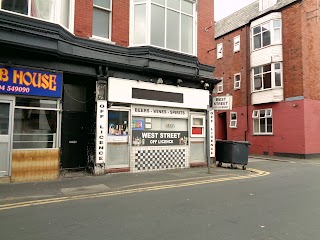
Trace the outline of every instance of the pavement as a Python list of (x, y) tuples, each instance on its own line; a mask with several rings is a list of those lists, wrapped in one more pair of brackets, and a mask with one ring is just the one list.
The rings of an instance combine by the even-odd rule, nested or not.
[[(173, 187), (177, 185), (185, 185), (206, 183), (231, 180), (236, 179), (256, 177), (264, 173), (256, 169), (252, 169), (242, 170), (242, 165), (235, 169), (230, 169), (230, 164), (225, 164), (221, 167), (215, 167), (210, 169), (210, 175), (207, 167), (158, 171), (138, 173), (123, 173), (109, 174), (98, 176), (94, 176), (83, 173), (62, 173), (60, 179), (53, 181), (25, 183), (16, 183), (0, 184), (0, 205), (45, 199), (88, 195), (92, 194), (117, 192), (124, 191), (150, 188), (155, 188), (161, 186)], [(290, 161), (293, 159), (277, 158), (270, 158), (258, 156), (250, 156), (248, 167), (250, 167), (250, 161), (262, 161), (266, 160), (279, 161)]]

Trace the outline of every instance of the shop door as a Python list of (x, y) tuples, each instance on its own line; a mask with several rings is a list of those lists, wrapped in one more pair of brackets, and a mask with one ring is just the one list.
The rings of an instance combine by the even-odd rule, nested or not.
[(108, 114), (108, 126), (107, 149), (107, 157), (106, 168), (118, 168), (125, 167), (125, 168), (129, 167), (130, 146), (130, 142), (129, 115), (130, 114), (129, 110), (115, 109), (109, 109)]
[(0, 99), (0, 177), (3, 176), (8, 176), (9, 170), (9, 164), (11, 143), (10, 145), (11, 140), (10, 136), (11, 128), (10, 119), (12, 102), (10, 101), (1, 101)]

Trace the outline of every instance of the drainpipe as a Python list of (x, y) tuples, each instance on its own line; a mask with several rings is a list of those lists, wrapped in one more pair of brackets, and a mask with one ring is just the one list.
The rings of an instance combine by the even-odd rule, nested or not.
[[(248, 140), (248, 136), (249, 124), (249, 96), (251, 83), (250, 72), (250, 59), (251, 55), (250, 42), (250, 27), (246, 27), (246, 49), (250, 49), (249, 50), (248, 54), (246, 54), (246, 64), (245, 68), (246, 73), (245, 73), (247, 81), (246, 82), (246, 119), (246, 123), (245, 140), (246, 141)], [(249, 35), (249, 39), (248, 41), (248, 37)]]

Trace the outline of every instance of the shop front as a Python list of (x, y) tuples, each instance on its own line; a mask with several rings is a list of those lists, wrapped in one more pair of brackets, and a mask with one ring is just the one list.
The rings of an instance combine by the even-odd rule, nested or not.
[(105, 173), (114, 172), (127, 171), (134, 172), (153, 171), (171, 169), (187, 168), (193, 165), (206, 165), (207, 160), (206, 151), (206, 110), (209, 103), (209, 93), (207, 90), (190, 88), (124, 79), (114, 78), (110, 77), (108, 80), (108, 101), (97, 101), (97, 128), (96, 163), (104, 165)]
[(60, 153), (59, 149), (60, 141), (60, 102), (62, 90), (62, 74), (45, 70), (33, 69), (25, 67), (11, 66), (0, 65), (0, 167), (0, 177), (8, 179), (13, 182), (48, 180), (59, 178), (59, 169)]

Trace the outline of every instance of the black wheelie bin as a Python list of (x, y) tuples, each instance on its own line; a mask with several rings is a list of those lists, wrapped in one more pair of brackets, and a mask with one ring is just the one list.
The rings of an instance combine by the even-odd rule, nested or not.
[(218, 163), (218, 167), (222, 167), (222, 163), (231, 163), (230, 167), (232, 168), (236, 168), (236, 164), (242, 165), (242, 169), (245, 170), (248, 163), (249, 147), (249, 142), (245, 141), (240, 141), (220, 140), (216, 140), (216, 160)]

